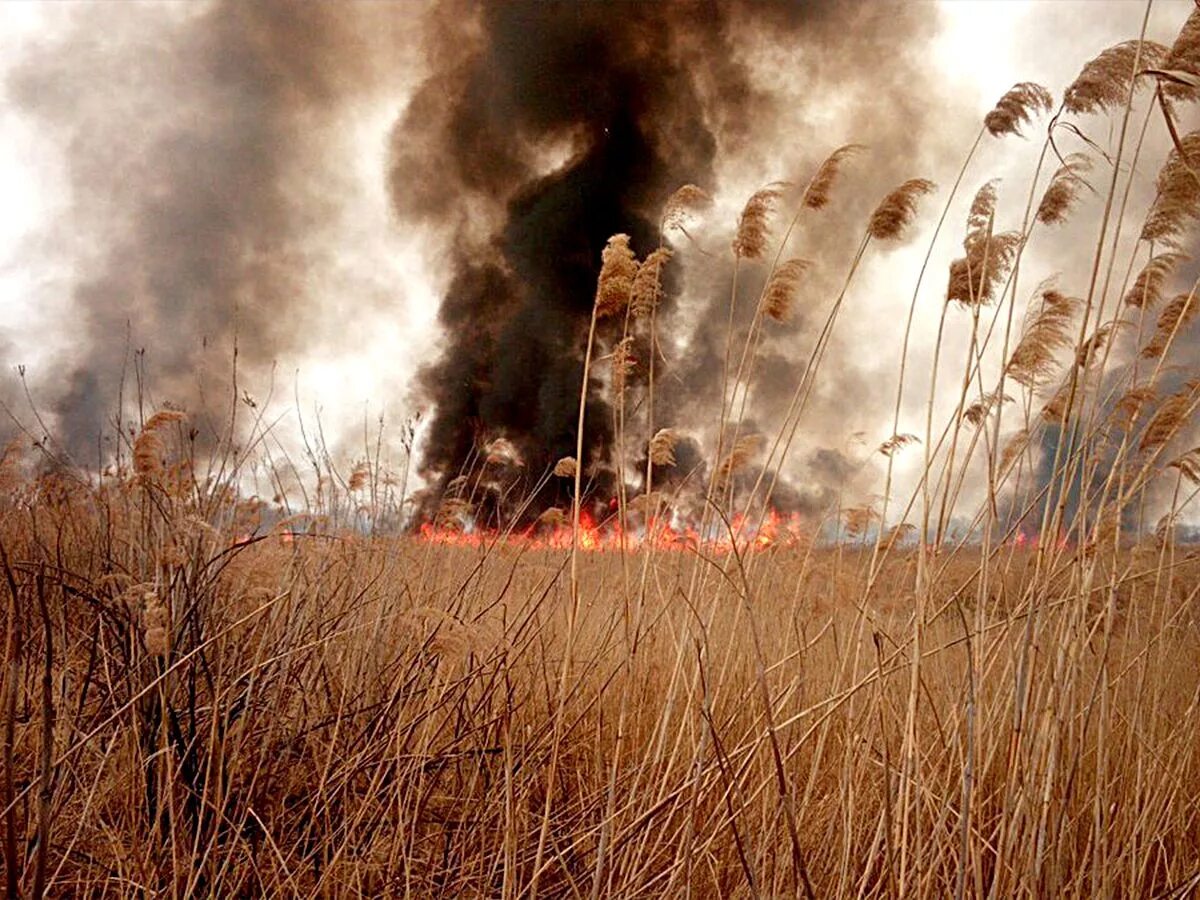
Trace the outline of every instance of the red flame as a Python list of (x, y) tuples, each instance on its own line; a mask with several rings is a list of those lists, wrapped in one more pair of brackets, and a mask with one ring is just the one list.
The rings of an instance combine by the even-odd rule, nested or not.
[[(714, 554), (729, 553), (736, 546), (739, 552), (797, 545), (806, 541), (808, 534), (797, 513), (784, 517), (774, 510), (770, 511), (760, 524), (742, 515), (735, 516), (731, 523), (732, 539), (727, 532), (703, 539), (696, 527), (655, 520), (648, 522), (646, 528), (623, 531), (616, 516), (598, 524), (587, 510), (580, 510), (579, 549), (589, 552), (619, 552), (623, 550), (636, 550), (648, 545), (657, 550), (678, 551), (697, 549)], [(484, 547), (499, 543), (531, 549), (571, 549), (573, 530), (570, 524), (547, 527), (532, 527), (520, 532), (500, 532), (492, 530), (445, 528), (426, 523), (419, 527), (419, 538), (430, 543), (455, 546)]]

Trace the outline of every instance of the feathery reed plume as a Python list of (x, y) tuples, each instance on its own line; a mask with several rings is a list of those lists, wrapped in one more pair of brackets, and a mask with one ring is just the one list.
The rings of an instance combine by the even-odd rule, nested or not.
[(977, 191), (968, 210), (967, 225), (967, 234), (964, 240), (964, 245), (984, 239), (991, 231), (995, 213), (995, 208), (998, 200), (997, 179), (991, 179), (982, 185)]
[(1056, 170), (1038, 208), (1036, 217), (1039, 222), (1045, 225), (1052, 225), (1064, 223), (1068, 215), (1075, 204), (1083, 188), (1089, 187), (1082, 175), (1092, 170), (1093, 163), (1091, 159), (1083, 153), (1070, 153), (1065, 159), (1063, 165)]
[(164, 600), (154, 591), (147, 591), (143, 594), (142, 605), (144, 628), (144, 642), (147, 653), (152, 656), (162, 657), (167, 655), (169, 648), (170, 612)]
[(674, 452), (678, 437), (678, 432), (671, 428), (662, 428), (657, 431), (650, 440), (648, 447), (648, 453), (652, 464), (656, 466), (673, 466), (677, 463)]
[(1142, 358), (1152, 359), (1161, 357), (1173, 335), (1183, 328), (1194, 318), (1197, 308), (1197, 302), (1194, 294), (1179, 294), (1164, 307), (1159, 314), (1154, 332), (1140, 353)]
[(1039, 310), (1025, 330), (1006, 366), (1007, 377), (1029, 388), (1038, 387), (1053, 377), (1056, 371), (1055, 353), (1071, 344), (1070, 325), (1079, 301), (1065, 296), (1060, 292), (1051, 288), (1042, 290), (1042, 297)]
[(866, 148), (861, 144), (849, 144), (838, 148), (822, 163), (810, 181), (804, 193), (803, 203), (805, 207), (816, 210), (828, 205), (833, 185), (837, 178), (843, 163)]
[(1183, 253), (1169, 251), (1154, 256), (1145, 264), (1132, 285), (1123, 298), (1125, 305), (1140, 308), (1156, 305), (1161, 299), (1163, 288), (1167, 279), (1181, 262), (1187, 258)]
[(162, 475), (165, 469), (166, 445), (160, 433), (170, 424), (183, 421), (187, 416), (178, 410), (168, 408), (157, 411), (146, 421), (134, 441), (133, 448), (133, 465), (135, 474), (144, 480), (153, 480)]
[(881, 443), (877, 449), (878, 452), (886, 457), (890, 457), (897, 452), (908, 446), (921, 443), (919, 438), (915, 435), (908, 433), (898, 433), (893, 435)]
[(1030, 434), (1027, 429), (1020, 429), (1011, 436), (1007, 441), (1001, 452), (999, 471), (1001, 475), (1006, 473), (1029, 446)]
[(1155, 198), (1142, 229), (1139, 239), (1175, 245), (1183, 233), (1200, 215), (1200, 131), (1194, 131), (1180, 138), (1179, 145), (1171, 150), (1157, 177)]
[(472, 504), (464, 498), (456, 497), (443, 498), (439, 505), (435, 517), (435, 523), (438, 528), (449, 530), (461, 530), (466, 522), (472, 518), (474, 511)]
[(1177, 530), (1176, 515), (1169, 513), (1162, 516), (1157, 523), (1154, 532), (1155, 543), (1157, 547), (1161, 548), (1175, 541), (1177, 534)]
[(1079, 344), (1076, 350), (1075, 365), (1080, 368), (1084, 368), (1095, 359), (1096, 354), (1104, 349), (1114, 331), (1118, 328), (1129, 323), (1117, 321), (1111, 321), (1101, 325), (1088, 337)]
[(865, 534), (871, 524), (878, 516), (877, 512), (869, 505), (846, 508), (843, 512), (843, 518), (846, 532), (849, 537), (857, 537)]
[(1180, 429), (1190, 419), (1189, 412), (1196, 398), (1197, 391), (1200, 387), (1200, 380), (1189, 380), (1181, 389), (1165, 398), (1148, 421), (1139, 444), (1139, 450), (1146, 451), (1158, 449), (1172, 439)]
[(1011, 402), (1013, 398), (1007, 395), (1001, 395), (997, 390), (985, 394), (978, 400), (972, 403), (963, 413), (963, 418), (973, 425), (978, 426), (986, 420), (993, 410), (1006, 402)]
[(1050, 92), (1041, 85), (1030, 82), (1022, 82), (1016, 84), (1003, 95), (992, 110), (985, 116), (984, 125), (990, 134), (997, 137), (1009, 134), (1021, 136), (1021, 127), (1030, 122), (1034, 116), (1051, 110), (1053, 106), (1053, 98)]
[(746, 203), (739, 218), (736, 234), (732, 244), (732, 250), (736, 257), (754, 260), (762, 259), (766, 253), (770, 235), (769, 218), (782, 194), (783, 182), (775, 182), (755, 192)]
[(711, 196), (701, 188), (693, 184), (684, 184), (673, 193), (664, 206), (662, 216), (662, 230), (678, 229), (686, 232), (686, 226), (690, 215), (711, 207), (713, 201)]
[(967, 231), (963, 244), (966, 256), (952, 261), (947, 289), (947, 302), (956, 302), (964, 306), (987, 305), (994, 297), (995, 288), (1003, 278), (1012, 262), (1022, 237), (1016, 232), (992, 233), (997, 198), (996, 179), (982, 185), (974, 197), (968, 212)]
[(1168, 464), (1168, 468), (1176, 468), (1185, 479), (1194, 485), (1200, 486), (1200, 447), (1196, 447), (1189, 450)]
[(620, 392), (624, 390), (628, 377), (632, 372), (635, 366), (635, 359), (632, 352), (632, 348), (634, 340), (633, 336), (626, 336), (616, 344), (611, 355), (611, 368), (612, 384), (615, 391)]
[(904, 542), (911, 535), (915, 534), (918, 527), (910, 523), (900, 523), (886, 530), (884, 537), (883, 549), (890, 551), (898, 544)]
[(629, 246), (629, 236), (625, 234), (616, 234), (609, 239), (603, 251), (601, 269), (598, 279), (595, 301), (595, 311), (597, 319), (622, 314), (630, 302), (633, 284), (639, 268), (635, 255)]
[[(1162, 62), (1161, 68), (1174, 75), (1181, 74), (1200, 76), (1200, 6), (1191, 12)], [(1187, 102), (1200, 98), (1200, 93), (1194, 85), (1185, 83), (1185, 79), (1174, 78), (1162, 84), (1163, 93), (1172, 100)]]
[(871, 216), (868, 226), (868, 232), (874, 240), (895, 240), (901, 238), (904, 232), (911, 224), (916, 214), (918, 198), (934, 191), (937, 187), (932, 181), (921, 178), (906, 180), (883, 199)]
[(551, 528), (557, 528), (566, 525), (571, 519), (566, 512), (560, 508), (556, 507), (551, 507), (541, 513), (536, 520), (539, 525)]
[(145, 423), (143, 427), (143, 431), (156, 431), (163, 428), (169, 424), (184, 421), (187, 417), (185, 413), (180, 410), (169, 408), (164, 408), (154, 413)]
[(577, 467), (576, 461), (573, 457), (567, 456), (558, 460), (553, 469), (553, 475), (564, 478), (574, 478), (576, 473)]
[(949, 275), (946, 299), (966, 307), (988, 305), (995, 299), (995, 291), (1004, 279), (1014, 259), (1022, 238), (1018, 232), (1005, 232), (966, 242), (966, 256), (952, 261)]
[(517, 448), (508, 438), (500, 437), (487, 442), (483, 447), (486, 463), (496, 465), (523, 465), (523, 461)]
[(470, 479), (465, 475), (458, 475), (449, 481), (446, 485), (445, 492), (450, 494), (460, 491), (468, 486)]
[(1114, 403), (1113, 416), (1119, 426), (1130, 427), (1142, 409), (1150, 405), (1157, 398), (1157, 391), (1151, 386), (1136, 386), (1129, 389)]
[(1107, 547), (1113, 546), (1118, 539), (1121, 521), (1120, 508), (1117, 503), (1106, 503), (1098, 513), (1093, 531), (1083, 549), (1084, 555), (1090, 557)]
[(1071, 387), (1068, 381), (1059, 386), (1049, 400), (1043, 407), (1041, 413), (1043, 420), (1052, 424), (1064, 424), (1070, 411), (1068, 404), (1071, 398)]
[(717, 484), (722, 485), (727, 484), (729, 478), (748, 463), (760, 450), (764, 442), (763, 436), (759, 434), (741, 436), (729, 453), (721, 462), (717, 470)]
[[(1129, 40), (1110, 47), (1085, 64), (1080, 73), (1065, 92), (1063, 106), (1069, 112), (1075, 114), (1096, 113), (1125, 104), (1132, 83), (1135, 78), (1135, 62), (1139, 57), (1139, 40)], [(1154, 42), (1143, 41), (1140, 52), (1140, 68), (1156, 66), (1166, 53), (1166, 48)]]
[(353, 468), (347, 484), (348, 490), (351, 492), (359, 491), (367, 485), (370, 470), (366, 461), (360, 461)]
[(763, 303), (763, 314), (773, 320), (780, 322), (787, 320), (791, 315), (797, 288), (804, 274), (811, 266), (810, 261), (794, 258), (783, 262), (770, 277), (764, 290)]
[(657, 307), (662, 295), (662, 268), (673, 255), (672, 251), (665, 247), (659, 247), (650, 253), (638, 269), (632, 283), (630, 307), (631, 314), (636, 318), (647, 318)]

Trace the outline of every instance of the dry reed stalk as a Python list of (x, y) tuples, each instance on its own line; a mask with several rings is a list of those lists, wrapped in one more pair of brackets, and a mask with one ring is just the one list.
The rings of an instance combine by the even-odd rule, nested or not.
[(1171, 245), (1179, 242), (1187, 230), (1200, 216), (1200, 184), (1197, 174), (1200, 169), (1200, 131), (1194, 131), (1180, 138), (1179, 146), (1171, 150), (1157, 177), (1155, 200), (1148, 213), (1140, 235), (1142, 240)]
[(1082, 190), (1089, 187), (1084, 177), (1092, 168), (1093, 164), (1089, 157), (1081, 153), (1072, 153), (1067, 156), (1059, 169), (1055, 172), (1038, 208), (1036, 215), (1037, 221), (1045, 225), (1056, 225), (1064, 223), (1075, 205)]
[[(633, 336), (625, 336), (615, 345), (611, 357), (611, 377), (613, 390), (619, 394), (625, 389), (629, 375), (633, 372), (636, 365), (636, 361), (632, 351), (634, 340)], [(559, 474), (556, 470), (555, 474)]]
[(1186, 258), (1182, 253), (1169, 251), (1151, 257), (1141, 270), (1123, 299), (1125, 305), (1141, 309), (1155, 306), (1160, 302), (1166, 281)]
[(685, 230), (690, 216), (712, 206), (712, 197), (701, 188), (693, 184), (685, 184), (676, 190), (664, 205), (661, 230), (665, 232), (674, 229)]
[(1005, 394), (1001, 394), (998, 390), (983, 394), (980, 399), (973, 402), (963, 413), (963, 418), (974, 426), (982, 425), (992, 412), (1000, 408), (1003, 403), (1011, 402), (1013, 398)]
[(1129, 324), (1119, 321), (1111, 321), (1102, 324), (1089, 336), (1077, 346), (1075, 358), (1075, 365), (1080, 368), (1085, 368), (1091, 363), (1095, 361), (1096, 355), (1107, 347), (1113, 333), (1122, 325)]
[(717, 483), (721, 486), (721, 493), (727, 485), (733, 475), (751, 461), (762, 449), (765, 439), (760, 433), (741, 436), (735, 443), (732, 449), (716, 468)]
[(993, 136), (1016, 135), (1021, 137), (1021, 128), (1032, 121), (1033, 117), (1039, 114), (1049, 112), (1053, 107), (1053, 97), (1047, 89), (1033, 82), (1022, 82), (1016, 84), (1003, 95), (992, 110), (984, 118), (984, 128)]
[(1155, 66), (1165, 55), (1167, 49), (1160, 44), (1149, 41), (1129, 40), (1110, 47), (1085, 64), (1079, 75), (1065, 91), (1063, 104), (1065, 111), (1076, 114), (1096, 113), (1124, 106), (1133, 89), (1136, 73), (1142, 68)]
[(663, 467), (676, 465), (674, 450), (680, 434), (673, 428), (662, 428), (655, 433), (648, 445), (648, 453), (650, 461), (653, 465)]
[(778, 322), (784, 322), (791, 317), (797, 290), (805, 273), (812, 264), (806, 260), (798, 259), (789, 259), (776, 268), (768, 280), (763, 294), (762, 311), (766, 317)]
[(908, 433), (896, 433), (881, 443), (876, 451), (886, 457), (891, 457), (897, 452), (913, 444), (921, 444), (920, 440), (916, 435)]
[(1197, 393), (1200, 388), (1200, 380), (1190, 380), (1179, 390), (1166, 397), (1148, 420), (1138, 445), (1138, 450), (1144, 452), (1158, 450), (1174, 437), (1187, 422), (1193, 409)]
[(769, 219), (782, 195), (782, 190), (785, 184), (781, 182), (775, 182), (757, 191), (749, 198), (740, 215), (735, 236), (731, 246), (736, 259), (760, 260), (765, 257), (770, 237)]
[(828, 203), (831, 197), (832, 188), (838, 177), (843, 164), (864, 150), (863, 145), (849, 144), (836, 149), (821, 164), (807, 186), (803, 196), (802, 205), (807, 208), (817, 210), (824, 208)]
[(597, 319), (610, 318), (624, 313), (630, 303), (634, 283), (639, 270), (639, 266), (635, 255), (629, 246), (629, 236), (625, 234), (616, 234), (609, 239), (602, 253), (601, 271), (598, 277), (594, 308)]
[(1048, 288), (1041, 291), (1041, 301), (1037, 312), (1029, 323), (1006, 365), (1006, 376), (1028, 388), (1036, 388), (1043, 385), (1054, 376), (1057, 370), (1056, 354), (1071, 344), (1070, 326), (1081, 301), (1067, 297), (1055, 289)]
[(932, 193), (937, 187), (932, 181), (921, 178), (907, 180), (884, 198), (874, 211), (868, 223), (868, 232), (873, 239), (887, 241), (900, 239), (911, 225), (916, 215), (918, 201), (922, 196)]
[(632, 284), (630, 311), (634, 318), (648, 318), (657, 308), (662, 296), (662, 270), (673, 254), (669, 248), (659, 247), (649, 254), (639, 268)]
[[(1200, 6), (1192, 11), (1160, 64), (1161, 69), (1176, 75), (1191, 76), (1195, 77), (1200, 76)], [(1200, 97), (1200, 93), (1194, 84), (1188, 84), (1186, 78), (1177, 78), (1170, 83), (1163, 85), (1163, 92), (1169, 99), (1180, 102), (1192, 102)], [(1150, 62), (1147, 67), (1153, 67), (1154, 63)]]
[(1179, 295), (1163, 307), (1158, 317), (1154, 331), (1150, 338), (1140, 352), (1141, 357), (1147, 359), (1157, 359), (1162, 357), (1177, 333), (1189, 324), (1196, 314), (1198, 305), (1194, 293)]

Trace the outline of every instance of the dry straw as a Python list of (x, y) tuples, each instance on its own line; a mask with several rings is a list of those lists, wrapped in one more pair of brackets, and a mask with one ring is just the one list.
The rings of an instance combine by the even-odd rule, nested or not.
[(685, 184), (675, 191), (664, 206), (662, 218), (662, 230), (678, 229), (686, 233), (686, 226), (690, 216), (712, 206), (712, 197), (701, 188), (693, 184)]
[(603, 251), (601, 270), (598, 278), (595, 302), (595, 312), (597, 319), (614, 316), (624, 313), (630, 302), (633, 286), (639, 267), (635, 255), (629, 245), (629, 236), (625, 234), (616, 234), (611, 237)]
[(1011, 402), (1013, 398), (1007, 395), (1003, 395), (996, 391), (985, 393), (979, 400), (972, 403), (964, 412), (963, 418), (970, 423), (977, 426), (983, 423), (995, 409), (1005, 402)]
[(797, 290), (805, 272), (812, 266), (808, 260), (794, 258), (786, 261), (779, 266), (771, 276), (764, 290), (763, 301), (763, 314), (774, 321), (783, 322), (791, 317)]
[(730, 452), (721, 462), (717, 470), (717, 483), (724, 485), (730, 477), (745, 466), (760, 450), (765, 442), (761, 434), (752, 434), (740, 437)]
[(1085, 64), (1080, 73), (1065, 92), (1063, 106), (1066, 111), (1077, 114), (1102, 112), (1125, 104), (1136, 73), (1140, 68), (1156, 66), (1166, 53), (1166, 48), (1154, 42), (1131, 40), (1110, 47)]
[(1020, 136), (1022, 126), (1031, 122), (1034, 116), (1049, 111), (1053, 106), (1053, 98), (1049, 91), (1040, 85), (1032, 82), (1021, 82), (1009, 89), (985, 117), (984, 126), (990, 134), (997, 137), (1010, 134)]
[(893, 435), (881, 443), (877, 449), (878, 452), (886, 457), (890, 457), (900, 450), (911, 445), (922, 443), (916, 435), (908, 433), (898, 433)]
[(672, 250), (661, 246), (649, 254), (637, 271), (632, 283), (630, 312), (636, 318), (644, 318), (650, 316), (657, 308), (662, 296), (662, 269), (672, 256)]
[(672, 428), (662, 428), (653, 435), (648, 446), (648, 452), (651, 463), (656, 466), (673, 466), (677, 463), (674, 452), (678, 439), (678, 433)]
[(1170, 395), (1163, 401), (1148, 421), (1139, 444), (1139, 451), (1152, 451), (1161, 447), (1171, 440), (1189, 420), (1200, 384), (1200, 380), (1189, 380), (1181, 389)]
[(1055, 289), (1047, 288), (1042, 291), (1040, 308), (1026, 329), (1008, 362), (1006, 369), (1007, 377), (1029, 388), (1042, 386), (1057, 373), (1056, 354), (1071, 344), (1070, 327), (1080, 301), (1067, 297)]
[(1140, 239), (1175, 245), (1187, 229), (1200, 215), (1200, 132), (1194, 131), (1180, 138), (1179, 147), (1172, 149), (1159, 173), (1156, 183), (1156, 197), (1147, 216), (1140, 235)]
[(1178, 295), (1164, 307), (1159, 314), (1154, 333), (1141, 351), (1141, 357), (1149, 359), (1160, 358), (1175, 335), (1193, 319), (1198, 306), (1193, 293)]
[(1082, 190), (1088, 186), (1083, 176), (1091, 170), (1093, 164), (1090, 158), (1081, 153), (1071, 153), (1065, 159), (1063, 165), (1057, 169), (1042, 199), (1036, 214), (1037, 221), (1045, 225), (1055, 225), (1064, 223), (1075, 205)]
[(1157, 305), (1161, 298), (1166, 281), (1175, 270), (1186, 258), (1182, 253), (1169, 251), (1154, 256), (1149, 260), (1139, 273), (1134, 282), (1123, 298), (1126, 305), (1139, 308)]
[(783, 182), (776, 182), (757, 191), (749, 198), (739, 218), (737, 229), (732, 245), (733, 254), (740, 259), (760, 260), (765, 256), (770, 238), (769, 219), (782, 194)]
[(899, 240), (915, 218), (919, 198), (934, 191), (937, 187), (932, 181), (921, 178), (907, 180), (883, 199), (870, 218), (867, 231), (874, 240)]
[(804, 193), (803, 206), (816, 210), (825, 207), (830, 200), (832, 188), (838, 177), (842, 166), (845, 162), (865, 149), (862, 145), (850, 144), (838, 148), (819, 166)]

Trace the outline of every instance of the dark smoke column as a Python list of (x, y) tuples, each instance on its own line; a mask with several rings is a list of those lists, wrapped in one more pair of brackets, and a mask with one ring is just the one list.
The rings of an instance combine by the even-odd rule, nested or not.
[[(652, 3), (444, 3), (432, 17), (427, 51), (435, 68), (393, 130), (390, 190), (399, 217), (436, 226), (450, 235), (452, 276), (438, 316), (447, 342), (440, 358), (420, 373), (419, 393), (435, 407), (420, 471), (434, 488), (431, 504), (482, 442), (500, 436), (512, 441), (523, 459), (526, 491), (559, 458), (573, 453), (583, 342), (603, 246), (612, 233), (627, 232), (639, 257), (658, 246), (656, 216), (671, 191), (688, 182), (711, 186), (719, 147), (736, 154), (752, 136), (752, 116), (771, 116), (777, 102), (756, 87), (740, 50), (752, 31), (789, 44), (858, 40), (843, 27), (867, 7), (826, 2), (692, 4)], [(592, 386), (585, 443), (593, 463), (607, 461), (612, 445), (611, 412)], [(866, 42), (901, 40), (912, 16), (875, 15)], [(531, 516), (559, 500), (553, 481), (528, 510)], [(601, 481), (592, 493), (601, 502), (612, 486)]]

